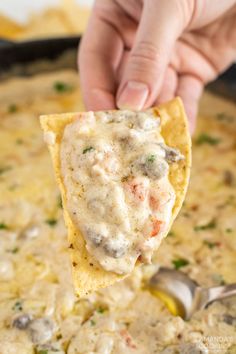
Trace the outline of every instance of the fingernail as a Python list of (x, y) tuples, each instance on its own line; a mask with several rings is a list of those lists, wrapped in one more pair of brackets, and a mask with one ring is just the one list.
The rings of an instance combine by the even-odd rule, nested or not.
[(117, 104), (118, 108), (123, 109), (139, 110), (142, 109), (147, 99), (149, 92), (148, 86), (145, 84), (139, 82), (133, 81), (131, 81), (126, 84), (117, 101)]

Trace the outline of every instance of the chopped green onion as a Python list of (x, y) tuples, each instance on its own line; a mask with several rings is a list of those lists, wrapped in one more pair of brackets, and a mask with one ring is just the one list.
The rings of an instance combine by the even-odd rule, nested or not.
[(7, 230), (9, 227), (4, 223), (0, 223), (0, 231), (2, 229), (3, 231), (3, 229)]
[(203, 243), (208, 246), (208, 248), (212, 249), (213, 248), (219, 245), (217, 242), (213, 242), (206, 240), (204, 240)]
[(221, 139), (214, 137), (211, 136), (205, 133), (201, 133), (203, 134), (200, 134), (196, 140), (196, 144), (198, 145), (207, 144), (212, 145), (216, 145), (220, 143)]
[(189, 218), (191, 215), (187, 212), (183, 212), (181, 215), (187, 218)]
[(16, 140), (16, 144), (19, 145), (21, 145), (25, 142), (23, 140), (19, 138), (19, 139)]
[(62, 199), (61, 196), (58, 196), (58, 202), (57, 203), (58, 207), (62, 209), (63, 207), (62, 203)]
[(232, 233), (234, 231), (230, 228), (227, 228), (225, 231), (228, 233)]
[(152, 154), (153, 155), (149, 155), (146, 160), (148, 161), (146, 162), (153, 163), (155, 161), (156, 157), (156, 156)]
[(97, 323), (93, 320), (90, 320), (90, 322), (91, 326), (95, 326), (96, 324)]
[(53, 218), (49, 219), (48, 218), (45, 222), (49, 225), (53, 227), (54, 226), (57, 224), (57, 220)]
[(99, 307), (98, 307), (96, 311), (101, 314), (102, 314), (106, 311), (105, 308)]
[(172, 264), (173, 264), (176, 270), (177, 270), (189, 264), (189, 261), (187, 259), (183, 258), (180, 258), (172, 260)]
[(0, 167), (0, 175), (1, 175), (6, 172), (10, 170), (11, 170), (12, 167), (10, 166), (2, 166), (4, 167)]
[(44, 349), (39, 349), (41, 350), (37, 350), (37, 354), (48, 354), (48, 350)]
[(223, 120), (228, 122), (232, 122), (236, 119), (234, 117), (226, 113), (222, 112), (220, 114), (219, 112), (216, 116), (217, 119), (221, 121), (223, 121)]
[(216, 227), (216, 223), (214, 219), (212, 220), (208, 223), (203, 225), (196, 225), (194, 228), (195, 231), (200, 231), (204, 230), (213, 229)]
[(217, 273), (213, 273), (212, 276), (213, 281), (217, 282), (219, 285), (225, 285), (226, 282), (225, 281), (222, 275)]
[(8, 112), (10, 113), (14, 113), (18, 110), (18, 106), (15, 104), (10, 104), (8, 108)]
[(20, 301), (16, 301), (12, 308), (12, 310), (22, 311), (23, 309), (22, 302)]
[(169, 231), (169, 234), (168, 232), (167, 237), (174, 237), (175, 235), (176, 234), (172, 231)]
[(84, 154), (91, 151), (95, 150), (94, 147), (90, 146), (91, 147), (87, 147), (83, 150), (83, 154)]
[(54, 90), (58, 92), (59, 93), (68, 92), (72, 91), (73, 87), (70, 85), (61, 81), (56, 81), (53, 86)]
[(18, 252), (20, 250), (18, 249), (20, 248), (16, 247), (12, 249), (11, 252), (12, 253), (14, 254)]

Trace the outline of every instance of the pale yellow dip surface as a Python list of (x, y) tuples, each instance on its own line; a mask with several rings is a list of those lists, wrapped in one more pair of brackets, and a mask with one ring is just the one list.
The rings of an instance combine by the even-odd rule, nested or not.
[[(67, 242), (60, 201), (53, 174), (49, 155), (43, 140), (38, 118), (41, 114), (83, 110), (79, 91), (77, 87), (78, 79), (74, 72), (66, 71), (58, 73), (39, 76), (33, 79), (19, 79), (0, 85), (0, 298), (0, 353), (40, 353), (43, 349), (47, 354), (58, 353), (78, 354), (97, 353), (105, 354), (142, 353), (202, 353), (216, 353), (220, 347), (222, 352), (235, 353), (236, 334), (235, 326), (236, 310), (235, 299), (213, 304), (206, 310), (198, 312), (189, 322), (184, 322), (181, 318), (172, 316), (159, 299), (143, 288), (144, 280), (150, 276), (160, 264), (172, 267), (182, 265), (181, 269), (204, 286), (218, 285), (223, 283), (236, 282), (236, 181), (236, 142), (236, 108), (232, 104), (206, 93), (202, 100), (201, 116), (193, 145), (193, 165), (191, 181), (185, 204), (171, 232), (156, 254), (156, 265), (138, 268), (132, 276), (111, 287), (79, 300), (74, 295), (71, 277)], [(65, 84), (63, 92), (57, 92), (58, 82)]]

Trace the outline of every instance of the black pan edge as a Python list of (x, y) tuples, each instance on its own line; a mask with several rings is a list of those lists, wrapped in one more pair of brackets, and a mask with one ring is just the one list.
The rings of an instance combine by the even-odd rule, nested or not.
[[(67, 68), (76, 69), (77, 55), (77, 51), (81, 40), (81, 36), (71, 36), (73, 37), (52, 38), (18, 42), (13, 42), (2, 39), (0, 41), (0, 79), (2, 80), (18, 76), (27, 76), (36, 74), (42, 72), (50, 72)], [(216, 80), (208, 85), (207, 84), (207, 89), (226, 98), (236, 102), (236, 64), (233, 64), (229, 69)]]

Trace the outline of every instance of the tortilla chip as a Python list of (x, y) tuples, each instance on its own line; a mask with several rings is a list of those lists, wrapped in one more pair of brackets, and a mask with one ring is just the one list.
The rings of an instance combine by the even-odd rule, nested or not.
[[(86, 250), (84, 238), (80, 232), (73, 223), (67, 209), (67, 196), (60, 169), (60, 147), (63, 136), (64, 128), (78, 117), (78, 113), (68, 113), (66, 114), (58, 114), (41, 116), (40, 120), (42, 128), (45, 133), (51, 131), (55, 133), (56, 137), (55, 143), (49, 146), (57, 181), (59, 185), (62, 197), (65, 221), (68, 231), (69, 247), (71, 255), (74, 282), (76, 293), (81, 296), (100, 288), (110, 285), (126, 276), (127, 275), (120, 275), (104, 270)], [(183, 105), (179, 97), (157, 108), (151, 109), (161, 118), (161, 133), (167, 145), (179, 149), (181, 153), (185, 156), (185, 159), (170, 165), (169, 176), (170, 181), (176, 193), (176, 200), (174, 205), (172, 219), (169, 228), (169, 230), (182, 205), (187, 188), (189, 179), (191, 162), (191, 141), (189, 133), (188, 124)]]
[(2, 38), (9, 39), (13, 39), (17, 36), (21, 34), (23, 30), (23, 27), (19, 24), (8, 18), (2, 14), (0, 14), (0, 24), (1, 22), (0, 31), (0, 35)]

